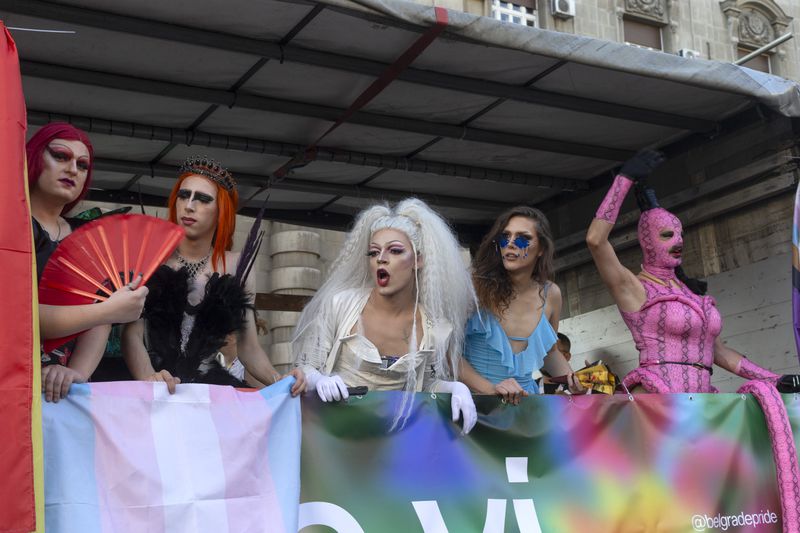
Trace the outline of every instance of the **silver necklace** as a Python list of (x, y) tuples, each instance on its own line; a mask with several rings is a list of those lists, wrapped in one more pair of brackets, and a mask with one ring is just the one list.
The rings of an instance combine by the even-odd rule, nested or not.
[(60, 238), (62, 231), (61, 217), (57, 217), (56, 222), (57, 231), (54, 239), (52, 236), (52, 234), (40, 221), (40, 225), (44, 230), (52, 241), (57, 243), (60, 242)]
[(210, 255), (210, 253), (203, 258), (197, 261), (189, 261), (176, 251), (175, 253), (180, 266), (187, 269), (189, 275), (189, 279), (194, 279), (202, 271), (203, 271), (208, 262)]

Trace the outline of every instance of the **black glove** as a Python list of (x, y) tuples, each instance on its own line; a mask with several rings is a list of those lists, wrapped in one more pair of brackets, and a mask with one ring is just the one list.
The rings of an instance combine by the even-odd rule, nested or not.
[(635, 181), (641, 180), (647, 176), (665, 160), (663, 153), (652, 150), (641, 150), (628, 161), (624, 163), (619, 173)]

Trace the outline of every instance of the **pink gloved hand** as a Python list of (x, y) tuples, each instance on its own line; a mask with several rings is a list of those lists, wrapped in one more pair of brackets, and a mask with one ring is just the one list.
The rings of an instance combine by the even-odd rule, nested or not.
[(742, 356), (737, 366), (735, 373), (741, 377), (751, 380), (763, 380), (775, 384), (780, 378), (780, 376), (754, 363), (747, 358)]

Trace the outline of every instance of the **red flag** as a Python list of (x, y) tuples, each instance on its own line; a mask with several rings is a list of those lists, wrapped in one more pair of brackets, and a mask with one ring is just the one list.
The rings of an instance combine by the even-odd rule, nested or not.
[(16, 45), (5, 26), (0, 21), (0, 261), (3, 276), (2, 303), (4, 310), (0, 326), (0, 426), (3, 430), (0, 449), (0, 532), (34, 531), (37, 526), (36, 470), (41, 467), (41, 438), (39, 415), (40, 392), (34, 388), (34, 379), (38, 379), (38, 306), (35, 293), (31, 221), (27, 193), (25, 151), (26, 114)]

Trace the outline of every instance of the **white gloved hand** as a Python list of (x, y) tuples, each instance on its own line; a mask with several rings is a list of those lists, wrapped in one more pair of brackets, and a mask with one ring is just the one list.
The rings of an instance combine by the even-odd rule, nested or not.
[(322, 401), (326, 402), (344, 400), (348, 399), (349, 395), (347, 387), (341, 378), (337, 375), (326, 376), (318, 371), (311, 371), (306, 374), (307, 390), (315, 390)]
[(471, 394), (467, 386), (461, 382), (453, 381), (437, 381), (433, 392), (451, 393), (451, 399), (452, 419), (455, 423), (460, 417), (463, 419), (462, 431), (462, 435), (467, 435), (477, 422), (477, 411)]

